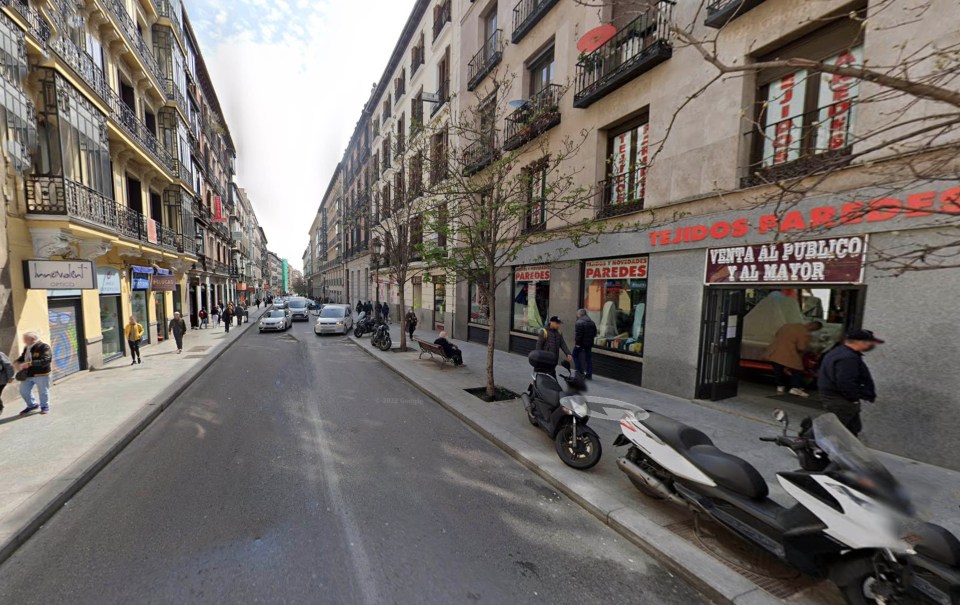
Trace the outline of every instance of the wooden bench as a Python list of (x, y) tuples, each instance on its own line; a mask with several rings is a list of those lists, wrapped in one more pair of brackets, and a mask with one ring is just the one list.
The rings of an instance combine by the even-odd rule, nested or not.
[(442, 347), (433, 343), (422, 340), (418, 338), (414, 339), (420, 349), (419, 359), (422, 359), (424, 354), (429, 354), (431, 359), (440, 358), (441, 362), (441, 369), (448, 361), (452, 364), (454, 360), (451, 358), (447, 357)]

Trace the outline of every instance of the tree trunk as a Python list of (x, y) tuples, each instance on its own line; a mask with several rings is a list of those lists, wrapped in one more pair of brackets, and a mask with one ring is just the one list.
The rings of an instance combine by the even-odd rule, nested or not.
[(401, 330), (399, 351), (403, 352), (407, 351), (406, 335), (407, 333), (405, 296), (405, 280), (398, 285), (399, 293), (401, 324)]
[(494, 370), (494, 348), (496, 328), (496, 302), (495, 289), (491, 287), (494, 283), (494, 277), (491, 275), (490, 282), (486, 288), (488, 291), (487, 296), (489, 312), (489, 323), (487, 347), (486, 388), (487, 395), (491, 400), (495, 397), (496, 393)]

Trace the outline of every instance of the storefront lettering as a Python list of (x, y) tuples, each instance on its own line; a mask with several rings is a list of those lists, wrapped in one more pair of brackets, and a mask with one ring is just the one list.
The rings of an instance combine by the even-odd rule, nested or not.
[(910, 219), (928, 217), (935, 214), (946, 215), (960, 215), (960, 186), (942, 191), (930, 191), (908, 194), (901, 198), (889, 197), (867, 202), (851, 202), (838, 205), (819, 206), (806, 210), (794, 210), (781, 214), (769, 214), (758, 217), (755, 225), (747, 218), (716, 221), (712, 223), (648, 231), (650, 246), (661, 247), (704, 241), (708, 239), (719, 240), (745, 237), (753, 233), (761, 235), (773, 235), (836, 227), (841, 225), (878, 223), (901, 217)]
[(863, 235), (798, 242), (790, 242), (712, 249), (708, 250), (706, 283), (854, 283), (862, 280), (862, 272), (866, 255), (866, 239)]
[(515, 281), (522, 282), (532, 281), (541, 282), (550, 281), (550, 269), (547, 267), (531, 267), (527, 268), (520, 268), (515, 271)]
[(645, 279), (647, 276), (647, 257), (642, 258), (616, 259), (587, 262), (585, 268), (585, 277), (587, 280), (598, 279)]

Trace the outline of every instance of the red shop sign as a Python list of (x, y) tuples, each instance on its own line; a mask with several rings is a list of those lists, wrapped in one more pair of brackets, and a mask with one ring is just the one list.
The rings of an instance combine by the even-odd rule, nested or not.
[(705, 284), (741, 283), (746, 284), (778, 284), (795, 283), (840, 284), (862, 283), (866, 256), (867, 236), (851, 236), (792, 242), (783, 242), (708, 249), (707, 254)]

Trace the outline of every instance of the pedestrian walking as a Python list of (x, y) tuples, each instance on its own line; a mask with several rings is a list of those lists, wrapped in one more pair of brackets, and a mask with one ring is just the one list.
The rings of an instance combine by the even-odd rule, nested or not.
[(241, 302), (236, 306), (235, 311), (237, 322), (237, 326), (240, 327), (243, 322), (244, 310), (244, 306)]
[[(542, 350), (552, 352), (558, 361), (561, 349), (569, 362), (573, 360), (571, 353), (559, 329), (562, 322), (558, 316), (553, 316), (549, 318), (548, 325), (541, 330), (536, 346), (536, 350)], [(555, 377), (555, 367), (552, 373)]]
[(234, 314), (233, 305), (232, 303), (229, 303), (222, 313), (222, 318), (224, 322), (225, 328), (225, 332), (229, 334), (230, 325)]
[(361, 300), (358, 299), (355, 309), (358, 316), (364, 310), (364, 306)]
[(462, 351), (447, 339), (447, 334), (445, 330), (443, 330), (439, 333), (439, 337), (434, 342), (434, 344), (440, 346), (444, 352), (444, 356), (453, 360), (454, 365), (457, 366), (463, 365)]
[(597, 327), (593, 320), (590, 318), (585, 309), (582, 308), (577, 311), (577, 319), (575, 323), (575, 344), (572, 354), (574, 361), (576, 371), (584, 374), (586, 379), (592, 379), (593, 370), (592, 359), (592, 349), (598, 332)]
[[(52, 351), (50, 346), (42, 341), (37, 333), (32, 331), (23, 334), (23, 342), (25, 346), (21, 355), (16, 361), (17, 377), (20, 382), (20, 393), (27, 406), (20, 414), (25, 415), (31, 413), (39, 408), (41, 415), (49, 413), (50, 399), (49, 395), (52, 366)], [(37, 399), (32, 393), (34, 386), (37, 390)]]
[(207, 311), (205, 309), (201, 309), (199, 313), (200, 323), (200, 328), (203, 329), (207, 328), (209, 324), (209, 319)]
[(174, 317), (170, 322), (169, 327), (169, 331), (174, 337), (177, 347), (177, 352), (178, 354), (182, 353), (183, 345), (183, 338), (186, 331), (186, 325), (179, 312), (175, 312)]
[(388, 304), (385, 300), (382, 305), (382, 310), (381, 310), (383, 318), (388, 324), (391, 323), (390, 318), (390, 309)]
[(804, 354), (808, 351), (812, 333), (822, 329), (822, 324), (819, 320), (806, 323), (790, 323), (782, 325), (775, 334), (773, 341), (766, 350), (765, 356), (772, 364), (777, 387), (777, 395), (786, 393), (804, 398), (809, 397), (809, 393), (803, 388)]
[[(4, 388), (15, 380), (16, 371), (10, 358), (4, 353), (0, 351), (0, 395), (2, 395)], [(0, 402), (0, 413), (2, 413), (4, 406), (1, 399)]]
[(131, 365), (135, 365), (142, 362), (140, 355), (140, 345), (145, 331), (142, 325), (138, 322), (136, 317), (131, 315), (129, 319), (129, 323), (125, 326), (125, 336), (130, 349), (131, 361)]
[(219, 303), (215, 303), (212, 311), (214, 327), (219, 327), (222, 317), (223, 311), (220, 306)]
[(875, 384), (868, 368), (863, 359), (863, 354), (884, 343), (869, 330), (857, 329), (849, 331), (843, 343), (836, 346), (827, 353), (821, 362), (818, 383), (820, 399), (825, 410), (834, 413), (847, 429), (856, 436), (862, 431), (861, 406), (863, 401), (874, 402), (876, 398)]
[(373, 316), (373, 307), (372, 302), (368, 300), (364, 305), (364, 309), (368, 316), (371, 317)]
[(410, 339), (413, 339), (415, 330), (418, 322), (418, 319), (412, 306), (404, 317), (405, 327), (409, 334)]

